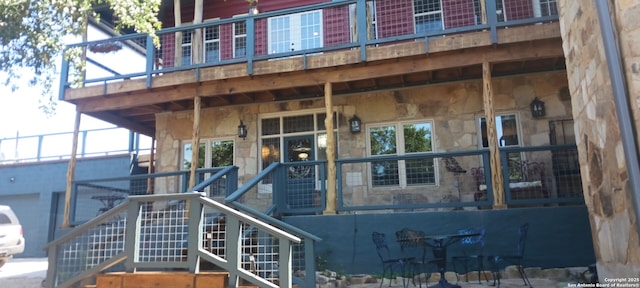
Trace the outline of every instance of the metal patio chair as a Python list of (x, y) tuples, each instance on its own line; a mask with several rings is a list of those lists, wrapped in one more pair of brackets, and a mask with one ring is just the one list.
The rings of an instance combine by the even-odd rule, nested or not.
[[(402, 253), (406, 256), (415, 255), (414, 259), (409, 261), (409, 266), (408, 275), (412, 280), (415, 286), (415, 276), (419, 276), (422, 272), (426, 274), (425, 286), (429, 278), (430, 274), (429, 266), (437, 267), (438, 259), (434, 258), (429, 258), (429, 253), (427, 252), (432, 250), (427, 242), (425, 238), (425, 233), (422, 231), (405, 228), (396, 232), (396, 239), (400, 245)], [(418, 277), (418, 286), (421, 287), (421, 277)]]
[[(372, 240), (376, 247), (376, 251), (380, 259), (383, 269), (381, 279), (384, 280), (388, 271), (388, 279), (392, 279), (394, 276), (394, 271), (396, 268), (399, 270), (400, 274), (404, 276), (406, 271), (405, 269), (410, 262), (414, 260), (414, 257), (393, 257), (388, 245), (386, 241), (386, 234), (379, 232), (372, 232)], [(381, 280), (380, 287), (382, 287), (383, 282)], [(391, 281), (388, 285), (391, 286)]]
[(484, 251), (485, 241), (484, 241), (486, 230), (485, 228), (472, 228), (470, 229), (459, 230), (460, 234), (467, 233), (472, 234), (479, 233), (479, 236), (471, 236), (460, 238), (460, 244), (462, 248), (462, 255), (456, 255), (451, 257), (454, 271), (456, 272), (456, 280), (459, 281), (458, 270), (457, 264), (462, 264), (464, 269), (465, 277), (465, 281), (469, 283), (468, 273), (473, 270), (469, 269), (470, 262), (474, 264), (472, 267), (476, 268), (478, 272), (478, 283), (481, 284), (481, 273), (488, 283), (488, 277), (484, 270)]
[(500, 270), (510, 264), (516, 266), (523, 280), (525, 285), (529, 287), (533, 287), (526, 274), (523, 265), (525, 246), (527, 236), (528, 228), (529, 227), (528, 223), (524, 223), (519, 227), (518, 232), (517, 243), (514, 254), (501, 255), (489, 256), (487, 258), (489, 262), (492, 266), (493, 275), (494, 279), (494, 287), (496, 284), (496, 278), (497, 280), (497, 287), (501, 286), (500, 285)]

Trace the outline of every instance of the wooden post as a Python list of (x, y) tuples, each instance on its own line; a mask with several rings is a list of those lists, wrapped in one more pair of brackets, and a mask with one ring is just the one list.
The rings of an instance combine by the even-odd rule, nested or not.
[[(151, 140), (151, 144), (149, 160), (148, 174), (152, 174), (154, 173), (155, 151), (155, 135)], [(148, 178), (147, 179), (147, 189), (146, 194), (154, 194), (154, 179), (150, 177)]]
[(494, 209), (502, 209), (506, 208), (504, 194), (503, 178), (501, 161), (498, 149), (497, 130), (495, 120), (495, 115), (493, 103), (493, 98), (491, 74), (490, 64), (485, 60), (482, 65), (483, 73), (483, 100), (486, 117), (487, 134), (490, 153), (490, 160), (491, 176), (494, 198)]
[(192, 161), (190, 171), (189, 183), (188, 187), (191, 188), (195, 186), (196, 169), (198, 168), (199, 147), (200, 135), (199, 131), (200, 123), (200, 118), (201, 98), (199, 94), (199, 88), (197, 88), (198, 94), (194, 99), (194, 116), (193, 123), (192, 146)]
[(66, 178), (66, 185), (64, 207), (62, 228), (68, 228), (70, 225), (70, 213), (72, 186), (75, 175), (75, 171), (78, 142), (79, 130), (81, 117), (81, 113), (77, 110), (75, 119), (73, 136), (72, 143), (72, 147), (71, 156), (69, 160), (68, 168)]
[(487, 15), (486, 4), (484, 0), (482, 0), (480, 1), (481, 11), (481, 15), (480, 13), (481, 19), (481, 24), (486, 24), (487, 22)]
[[(198, 64), (203, 63), (203, 41), (202, 28), (198, 29), (195, 29), (194, 33), (194, 37), (192, 39), (192, 54), (193, 64)], [(195, 0), (194, 20), (192, 24), (197, 24), (202, 23), (203, 15), (203, 0)]]
[(325, 95), (325, 105), (326, 113), (325, 124), (327, 136), (327, 145), (326, 149), (327, 165), (327, 180), (326, 203), (326, 208), (323, 214), (336, 214), (337, 193), (336, 192), (336, 176), (335, 153), (335, 142), (333, 120), (332, 89), (332, 82), (327, 82), (324, 89)]
[[(174, 67), (182, 66), (182, 32), (176, 32), (174, 42), (175, 46), (174, 63)], [(181, 9), (180, 0), (174, 0), (174, 11), (175, 27), (181, 26)]]

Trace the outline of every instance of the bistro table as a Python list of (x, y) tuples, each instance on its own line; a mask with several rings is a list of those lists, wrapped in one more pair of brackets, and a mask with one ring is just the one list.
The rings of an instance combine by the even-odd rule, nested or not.
[(445, 278), (446, 262), (447, 247), (454, 243), (458, 242), (459, 238), (477, 236), (481, 234), (478, 232), (471, 233), (457, 233), (453, 234), (433, 235), (428, 235), (424, 236), (425, 241), (426, 245), (431, 247), (435, 258), (438, 260), (436, 264), (437, 264), (440, 274), (440, 278), (439, 283), (435, 285), (430, 287), (449, 288), (461, 288), (461, 286), (454, 284), (449, 283)]

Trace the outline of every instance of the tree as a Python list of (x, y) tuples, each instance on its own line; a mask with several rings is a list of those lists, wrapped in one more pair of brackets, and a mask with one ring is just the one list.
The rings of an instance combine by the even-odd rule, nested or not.
[(138, 32), (154, 34), (156, 30), (161, 28), (161, 24), (157, 17), (160, 7), (161, 0), (93, 0), (0, 0), (0, 70), (8, 76), (3, 85), (10, 86), (14, 92), (22, 81), (27, 80), (28, 85), (40, 87), (42, 92), (41, 107), (46, 112), (51, 113), (54, 106), (52, 84), (55, 78), (56, 64), (66, 41), (71, 36), (79, 36), (86, 31), (89, 19), (99, 19), (99, 15), (95, 12), (97, 7), (111, 8), (116, 20), (116, 31), (123, 29), (132, 29)]

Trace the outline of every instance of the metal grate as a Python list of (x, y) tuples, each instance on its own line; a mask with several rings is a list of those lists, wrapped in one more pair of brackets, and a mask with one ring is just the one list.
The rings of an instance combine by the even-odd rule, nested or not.
[(123, 213), (113, 217), (98, 225), (75, 237), (57, 248), (56, 267), (56, 285), (74, 277), (79, 274), (100, 264), (124, 251), (124, 237), (126, 230), (126, 215)]
[[(186, 261), (186, 244), (189, 229), (186, 215), (188, 211), (185, 206), (183, 199), (179, 204), (173, 204), (162, 210), (141, 211), (140, 216), (141, 224), (139, 230), (138, 257), (135, 261), (144, 262), (168, 262), (173, 261), (178, 262), (182, 262)], [(156, 202), (154, 206), (160, 204)]]

